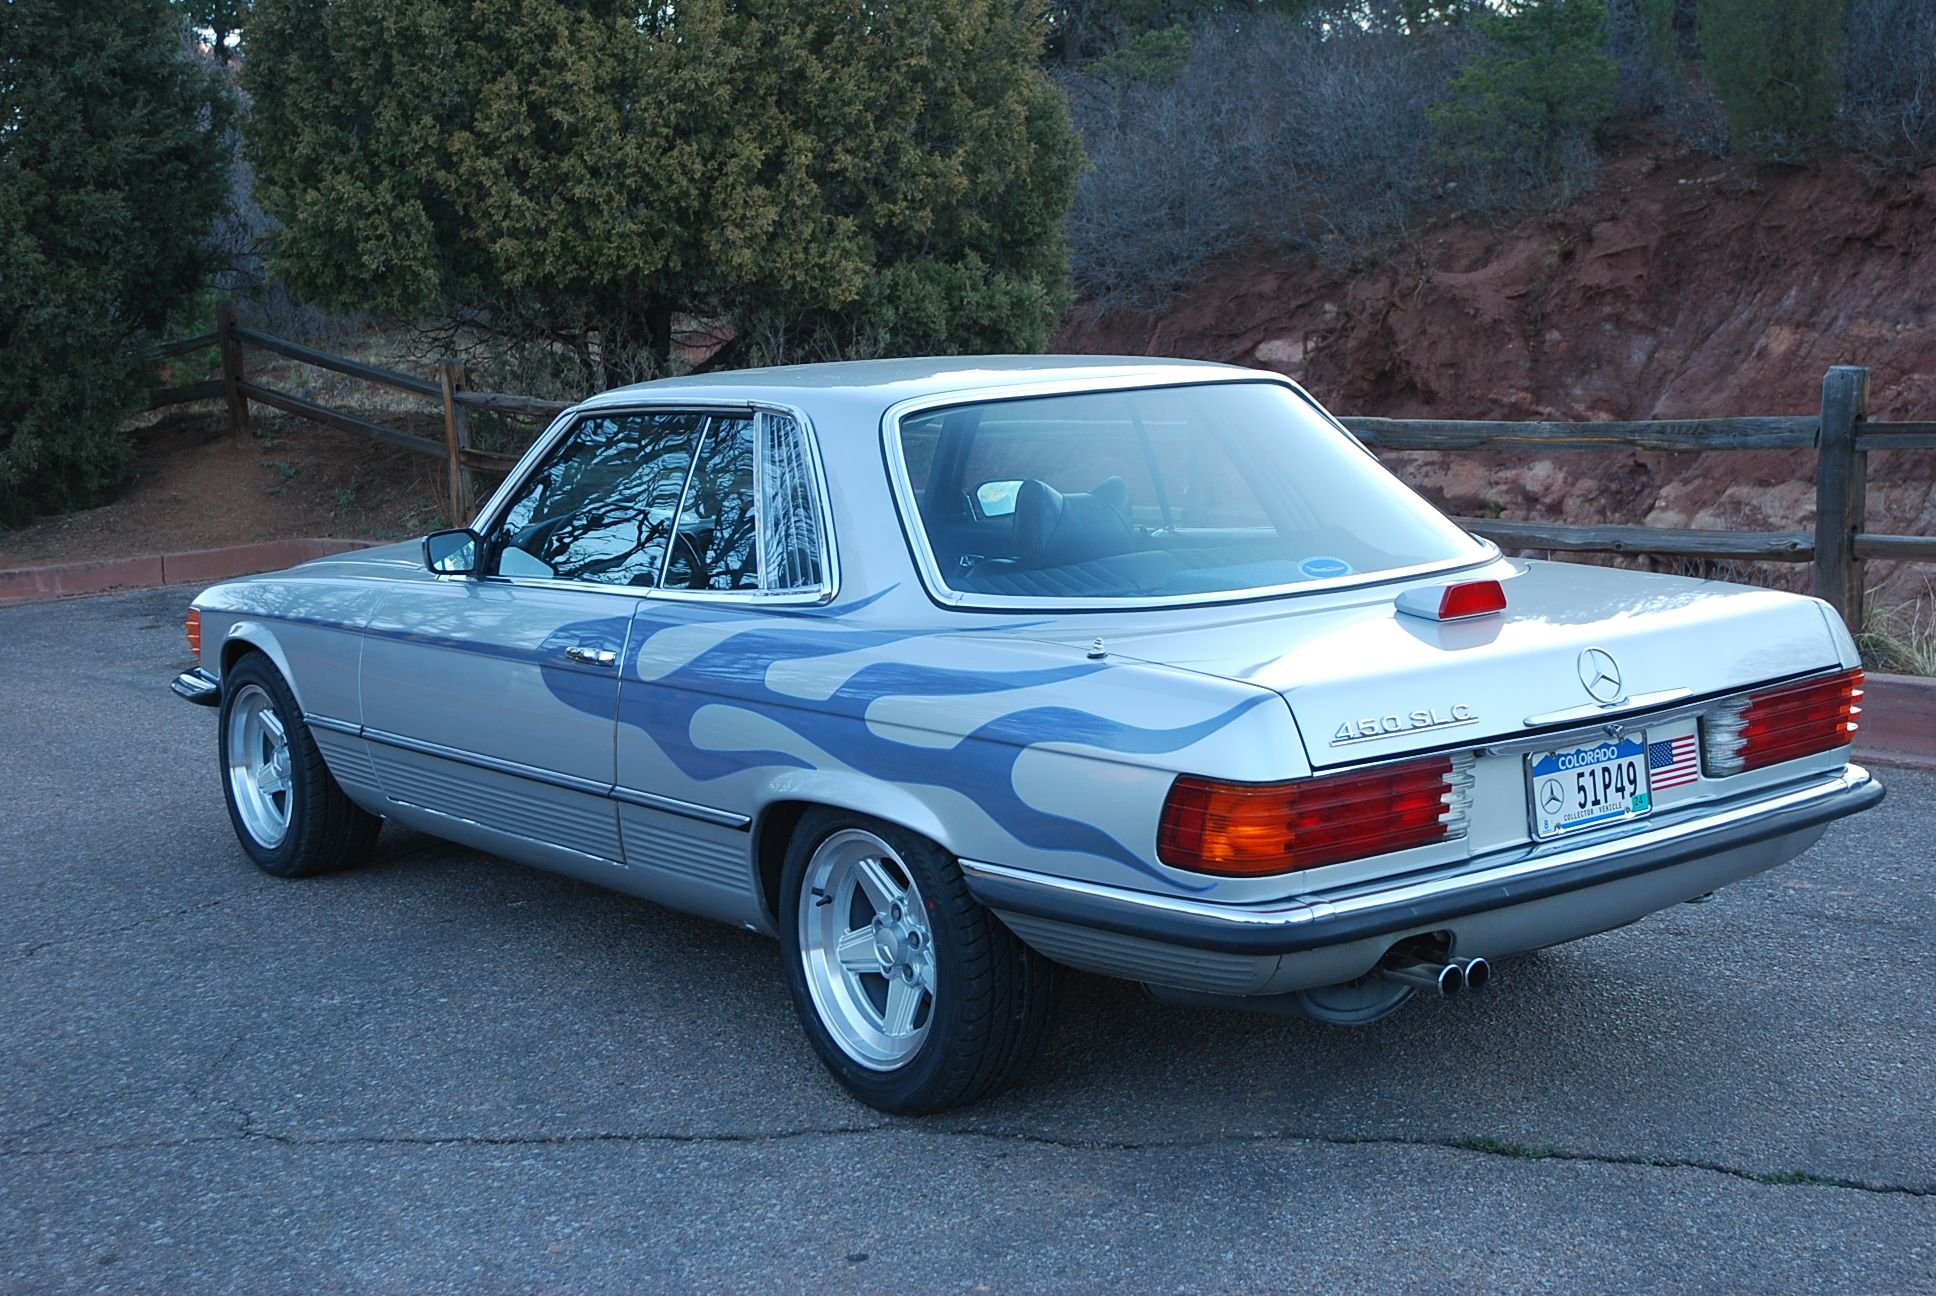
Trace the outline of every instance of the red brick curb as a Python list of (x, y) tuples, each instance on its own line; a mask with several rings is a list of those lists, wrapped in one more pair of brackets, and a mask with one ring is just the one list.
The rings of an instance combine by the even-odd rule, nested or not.
[(371, 546), (377, 542), (344, 539), (300, 538), (178, 553), (36, 566), (0, 570), (0, 606), (120, 590), (131, 590), (177, 584), (198, 584), (286, 568), (305, 561)]
[(1857, 760), (1936, 771), (1936, 678), (1870, 673), (1867, 677), (1862, 717), (1853, 750)]

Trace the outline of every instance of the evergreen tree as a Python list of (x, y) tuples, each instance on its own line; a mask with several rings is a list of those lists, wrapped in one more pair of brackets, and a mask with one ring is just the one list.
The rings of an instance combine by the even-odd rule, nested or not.
[(650, 8), (614, 0), (256, 0), (243, 73), (254, 100), (248, 143), (264, 208), (283, 223), (275, 260), (299, 291), (325, 305), (470, 321), (513, 338), (545, 339), (579, 357), (582, 382), (663, 370), (671, 356), (675, 317), (724, 320), (735, 338), (723, 359), (802, 358), (823, 354), (1040, 348), (1064, 305), (1068, 262), (1063, 226), (1080, 157), (1064, 101), (1038, 68), (1042, 23), (1009, 0), (930, 0), (910, 5), (828, 0), (680, 0)]
[(196, 296), (207, 268), (204, 237), (225, 199), (228, 162), (221, 140), (229, 115), (229, 95), (217, 71), (183, 52), (176, 14), (166, 0), (8, 0), (0, 10), (0, 309), (0, 521), (15, 521), (40, 510), (78, 507), (98, 502), (124, 472), (129, 448), (119, 426), (139, 403), (147, 377), (140, 350)]
[(1709, 79), (1722, 104), (1736, 145), (1770, 161), (1802, 162), (1827, 129), (1843, 92), (1846, 0), (1701, 0), (1699, 19), (1701, 48)]
[(1619, 70), (1607, 53), (1607, 12), (1604, 0), (1500, 0), (1497, 10), (1474, 13), (1470, 20), (1488, 45), (1452, 82), (1450, 100), (1432, 110), (1430, 120), (1448, 154), (1457, 159), (1510, 168), (1542, 181), (1556, 175), (1565, 146), (1585, 138), (1611, 115)]
[(206, 33), (211, 55), (225, 65), (232, 62), (244, 28), (248, 20), (250, 0), (174, 0), (196, 30)]

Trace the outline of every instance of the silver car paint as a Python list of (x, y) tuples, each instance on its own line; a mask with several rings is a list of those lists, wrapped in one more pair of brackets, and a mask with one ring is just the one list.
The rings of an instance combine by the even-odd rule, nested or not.
[[(1291, 601), (1289, 606), (1250, 605), (1199, 618), (1197, 624), (1106, 629), (1101, 617), (1067, 631), (1072, 643), (1094, 626), (1115, 651), (1261, 684), (1285, 695), (1300, 719), (1312, 764), (1318, 768), (1356, 763), (1417, 748), (1516, 733), (1542, 715), (1595, 706), (1576, 675), (1577, 656), (1585, 648), (1604, 648), (1619, 662), (1625, 693), (1642, 697), (1680, 688), (1697, 697), (1726, 693), (1763, 680), (1857, 662), (1851, 642), (1831, 636), (1813, 601), (1769, 590), (1578, 564), (1505, 562), (1473, 575), (1502, 578), (1509, 614), (1442, 623), (1396, 613), (1389, 589)], [(1334, 742), (1339, 729), (1421, 708), (1444, 713), (1456, 705), (1476, 713), (1477, 723), (1458, 732), (1423, 734), (1400, 728), (1369, 741)]]
[[(387, 593), (365, 626), (361, 674), (362, 720), (380, 783), (389, 798), (615, 863), (622, 859), (616, 805), (608, 794), (614, 780), (611, 732), (618, 690), (615, 670), (572, 660), (568, 648), (623, 652), (629, 601), (568, 589), (521, 587), (459, 579), (425, 581)], [(560, 690), (578, 698), (576, 707), (559, 704)], [(497, 764), (493, 770), (466, 756)]]
[(1003, 919), (1037, 949), (1060, 962), (1083, 970), (1220, 996), (1274, 995), (1348, 982), (1369, 974), (1392, 946), (1413, 935), (1444, 934), (1450, 957), (1496, 959), (1613, 929), (1763, 871), (1810, 848), (1825, 830), (1817, 828), (1751, 846), (1717, 852), (1682, 866), (1565, 894), (1290, 954), (1250, 955), (1196, 949), (1004, 911)]
[[(881, 454), (881, 412), (897, 402), (993, 386), (1258, 378), (1252, 370), (1116, 361), (1068, 364), (1003, 359), (978, 363), (900, 362), (686, 379), (605, 394), (580, 410), (751, 398), (804, 412), (823, 461), (842, 578), (831, 604), (779, 611), (752, 602), (430, 575), (411, 544), (343, 556), (203, 593), (205, 643), (260, 647), (288, 678), (339, 781), (364, 806), (456, 839), (721, 919), (771, 931), (750, 832), (773, 805), (800, 800), (838, 805), (907, 824), (961, 856), (1098, 884), (1231, 903), (1252, 903), (1377, 874), (1443, 863), (1527, 838), (1518, 756), (1481, 756), (1468, 838), (1290, 878), (1217, 880), (1168, 868), (1153, 858), (1156, 818), (1175, 772), (1260, 782), (1519, 732), (1527, 715), (1588, 701), (1571, 675), (1577, 647), (1604, 646), (1621, 658), (1636, 692), (1658, 684), (1708, 694), (1857, 660), (1847, 636), (1809, 600), (1739, 587), (1583, 567), (1493, 562), (1509, 591), (1508, 615), (1446, 626), (1394, 615), (1391, 581), (1257, 602), (1097, 613), (1071, 609), (1019, 614), (939, 609), (925, 590), (887, 489)], [(1471, 731), (1400, 733), (1339, 752), (1328, 741), (1343, 720), (1459, 703), (1482, 719)], [(564, 660), (563, 647), (594, 641), (619, 655), (608, 673)], [(1778, 770), (1681, 792), (1687, 802), (1788, 776)], [(567, 415), (525, 457), (527, 469), (570, 424)], [(516, 474), (479, 515), (486, 521), (508, 500)]]

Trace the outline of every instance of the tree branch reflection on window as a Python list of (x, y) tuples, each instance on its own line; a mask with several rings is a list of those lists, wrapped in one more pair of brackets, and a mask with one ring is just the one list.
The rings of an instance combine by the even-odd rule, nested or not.
[(760, 576), (754, 482), (755, 424), (752, 418), (714, 419), (703, 444), (674, 536), (665, 586), (698, 590), (744, 590), (760, 588)]
[(524, 567), (506, 561), (503, 551), (512, 549), (544, 565), (556, 579), (639, 586), (658, 584), (695, 447), (710, 423), (751, 426), (749, 418), (719, 419), (698, 412), (591, 417), (581, 421), (553, 459), (536, 476), (510, 510), (493, 540), (500, 551), (498, 571), (513, 575)]

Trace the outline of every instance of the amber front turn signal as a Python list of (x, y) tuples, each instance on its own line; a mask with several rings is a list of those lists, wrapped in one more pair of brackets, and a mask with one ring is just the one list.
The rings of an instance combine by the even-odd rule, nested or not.
[(201, 657), (201, 615), (198, 609), (191, 608), (186, 615), (184, 627), (187, 644), (198, 662)]

